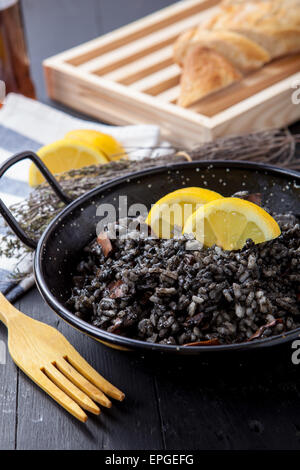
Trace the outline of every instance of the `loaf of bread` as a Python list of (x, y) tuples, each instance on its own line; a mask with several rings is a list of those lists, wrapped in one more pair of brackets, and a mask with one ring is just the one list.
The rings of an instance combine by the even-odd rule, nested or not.
[(220, 5), (219, 11), (211, 18), (197, 27), (182, 34), (177, 40), (174, 46), (174, 59), (182, 68), (180, 88), (179, 105), (186, 107), (204, 97), (241, 79), (245, 74), (258, 69), (273, 59), (300, 51), (300, 0), (223, 0)]

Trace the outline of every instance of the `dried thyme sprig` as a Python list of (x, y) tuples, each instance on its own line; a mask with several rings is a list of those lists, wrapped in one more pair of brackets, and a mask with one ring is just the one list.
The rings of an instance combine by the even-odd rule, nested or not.
[(208, 160), (219, 159), (226, 159), (243, 161), (244, 160), (275, 165), (282, 167), (300, 170), (300, 161), (299, 154), (296, 156), (296, 146), (300, 141), (300, 135), (292, 135), (288, 129), (280, 130), (274, 129), (240, 136), (226, 137), (218, 139), (212, 142), (207, 143), (193, 150), (190, 154), (193, 159), (204, 159)]
[[(154, 159), (148, 158), (137, 161), (122, 160), (111, 162), (105, 165), (94, 165), (75, 170), (72, 170), (62, 174), (57, 178), (62, 188), (71, 198), (75, 199), (90, 190), (99, 185), (118, 177), (124, 176), (135, 171), (164, 164), (169, 161), (169, 157), (162, 157)], [(27, 234), (32, 238), (38, 240), (45, 229), (50, 222), (62, 209), (65, 205), (59, 199), (47, 183), (43, 183), (33, 190), (25, 200), (9, 207), (11, 211)], [(32, 251), (24, 245), (8, 228), (6, 235), (2, 237), (2, 242), (0, 246), (0, 256), (4, 255), (10, 258), (18, 258), (27, 251)], [(178, 157), (172, 156), (170, 160), (179, 161), (184, 161), (185, 157)], [(74, 184), (74, 178), (76, 178), (76, 184)]]
[[(192, 160), (211, 160), (215, 159), (246, 160), (271, 164), (300, 170), (300, 158), (295, 155), (296, 144), (300, 141), (300, 135), (293, 135), (287, 130), (270, 130), (247, 135), (221, 138), (192, 149), (188, 150), (182, 148), (172, 149), (168, 155), (154, 159), (148, 158), (133, 161), (123, 160), (111, 162), (105, 165), (95, 165), (67, 172), (58, 177), (63, 190), (74, 199), (97, 186), (111, 180), (142, 169), (158, 166), (168, 163), (184, 161), (185, 157), (180, 151), (188, 154)], [(33, 238), (38, 239), (52, 219), (60, 212), (64, 205), (57, 197), (46, 182), (38, 186), (23, 202), (13, 205), (10, 209), (28, 235)], [(7, 241), (0, 248), (0, 254), (11, 258), (23, 255), (25, 247), (9, 229), (3, 241)], [(76, 177), (76, 184), (73, 183)]]

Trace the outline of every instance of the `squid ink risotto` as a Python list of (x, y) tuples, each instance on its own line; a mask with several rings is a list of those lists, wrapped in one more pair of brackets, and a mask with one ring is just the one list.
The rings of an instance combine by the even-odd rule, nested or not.
[[(204, 247), (191, 235), (184, 234), (177, 238), (165, 239), (151, 237), (148, 225), (140, 218), (136, 219), (135, 229), (127, 230), (133, 219), (121, 219), (115, 224), (109, 224), (105, 232), (85, 248), (73, 279), (72, 293), (67, 303), (75, 315), (95, 326), (113, 333), (149, 342), (173, 345), (201, 345), (238, 343), (280, 334), (300, 326), (300, 221), (297, 215), (289, 214), (272, 214), (281, 229), (280, 236), (272, 240), (256, 244), (249, 238), (241, 250), (225, 250), (218, 246)], [(110, 236), (114, 229), (117, 235), (114, 240)]]

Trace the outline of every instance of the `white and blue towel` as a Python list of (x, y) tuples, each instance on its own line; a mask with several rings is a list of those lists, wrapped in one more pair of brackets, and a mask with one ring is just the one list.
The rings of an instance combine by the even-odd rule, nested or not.
[[(67, 132), (74, 129), (93, 129), (108, 133), (118, 139), (123, 145), (131, 158), (143, 158), (147, 156), (159, 156), (166, 150), (152, 152), (151, 148), (159, 145), (168, 147), (167, 143), (160, 144), (160, 136), (159, 127), (155, 125), (142, 125), (118, 127), (109, 126), (76, 118), (43, 104), (16, 94), (11, 93), (7, 96), (4, 104), (0, 111), (0, 164), (13, 154), (26, 150), (36, 151), (42, 146), (64, 137)], [(0, 257), (0, 292), (4, 293), (9, 300), (13, 301), (32, 286), (34, 282), (32, 270), (32, 256), (26, 255), (20, 264), (20, 259), (9, 259), (5, 257)], [(28, 184), (28, 175), (30, 160), (24, 160), (8, 170), (4, 177), (0, 181), (0, 197), (4, 202), (8, 206), (18, 202), (28, 195), (31, 189)], [(26, 277), (20, 282), (14, 281), (13, 274), (17, 269), (23, 273), (27, 273)], [(0, 216), (0, 243), (4, 243), (1, 237), (7, 231)]]

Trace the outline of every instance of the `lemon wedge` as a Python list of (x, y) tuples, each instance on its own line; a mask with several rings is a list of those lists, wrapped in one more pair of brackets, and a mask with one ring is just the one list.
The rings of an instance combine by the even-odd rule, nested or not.
[[(103, 152), (101, 152), (85, 142), (77, 141), (74, 139), (63, 139), (42, 147), (37, 152), (37, 154), (53, 175), (74, 169), (95, 164), (104, 164), (109, 162)], [(29, 171), (29, 183), (31, 186), (35, 186), (45, 181), (43, 176), (34, 164), (31, 164)]]
[(183, 232), (189, 234), (193, 233), (196, 239), (208, 247), (215, 244), (226, 250), (233, 250), (240, 249), (244, 246), (247, 239), (251, 239), (257, 244), (276, 238), (280, 235), (281, 231), (276, 221), (263, 209), (255, 204), (245, 200), (230, 197), (216, 200), (209, 203), (200, 208), (189, 217), (185, 224)]
[(181, 233), (186, 221), (196, 209), (209, 202), (218, 199), (223, 198), (221, 195), (213, 191), (207, 189), (195, 187), (189, 187), (177, 190), (166, 195), (154, 204), (149, 213), (146, 222), (152, 229), (155, 234), (161, 238), (170, 238), (174, 235), (174, 231)]
[(86, 143), (94, 147), (100, 151), (102, 151), (109, 160), (118, 160), (122, 158), (127, 158), (127, 155), (122, 145), (113, 137), (95, 130), (86, 129), (69, 131), (65, 136), (65, 138), (78, 140)]

